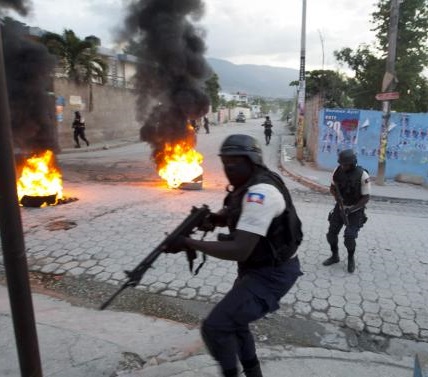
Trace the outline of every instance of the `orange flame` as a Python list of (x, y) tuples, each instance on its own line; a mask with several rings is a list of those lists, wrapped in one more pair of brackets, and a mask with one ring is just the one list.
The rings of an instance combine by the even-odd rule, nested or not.
[(23, 196), (47, 196), (56, 194), (56, 200), (63, 198), (62, 178), (61, 174), (55, 165), (52, 151), (47, 150), (39, 155), (35, 155), (26, 160), (20, 177), (17, 183), (18, 200), (21, 201)]
[(193, 146), (195, 143), (195, 136), (193, 128), (189, 125), (187, 125), (188, 136), (187, 139), (174, 144), (169, 143), (165, 143), (163, 150), (156, 155), (155, 159), (158, 166), (158, 175), (166, 181), (168, 186), (172, 188), (177, 188), (183, 183), (188, 183), (192, 181), (203, 174), (203, 170), (201, 164), (203, 161), (203, 155), (195, 150)]

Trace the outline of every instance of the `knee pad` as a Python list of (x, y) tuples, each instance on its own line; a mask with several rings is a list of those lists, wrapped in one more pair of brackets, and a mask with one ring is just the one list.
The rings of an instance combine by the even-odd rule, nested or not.
[(351, 237), (345, 237), (344, 240), (344, 244), (347, 249), (347, 250), (352, 252), (355, 251), (356, 245), (356, 243), (355, 238)]

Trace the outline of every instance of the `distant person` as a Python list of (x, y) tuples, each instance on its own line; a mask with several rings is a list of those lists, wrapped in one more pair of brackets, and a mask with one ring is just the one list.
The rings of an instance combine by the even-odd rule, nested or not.
[(357, 165), (357, 159), (352, 149), (347, 149), (340, 152), (338, 156), (338, 161), (339, 165), (333, 173), (332, 180), (330, 187), (330, 192), (334, 197), (336, 201), (335, 207), (328, 216), (329, 226), (328, 232), (326, 236), (331, 249), (332, 255), (322, 263), (325, 267), (340, 262), (338, 247), (338, 234), (345, 224), (344, 237), (344, 244), (347, 250), (348, 258), (348, 272), (353, 273), (355, 269), (355, 264), (354, 255), (356, 247), (356, 240), (359, 231), (363, 226), (367, 219), (365, 212), (365, 207), (369, 200), (371, 190), (370, 179), (369, 175), (365, 169)]
[(210, 133), (209, 126), (209, 121), (207, 116), (204, 116), (203, 119), (203, 125), (206, 132), (206, 134), (209, 134)]
[(269, 116), (266, 116), (265, 121), (262, 125), (265, 128), (264, 133), (265, 137), (266, 145), (269, 145), (271, 138), (272, 132), (272, 128), (273, 126)]
[(74, 129), (74, 134), (75, 148), (80, 148), (81, 146), (80, 145), (79, 138), (86, 142), (87, 146), (91, 145), (90, 144), (85, 135), (85, 127), (86, 129), (85, 121), (82, 117), (79, 111), (75, 111), (75, 116), (74, 120), (72, 124), (72, 128)]

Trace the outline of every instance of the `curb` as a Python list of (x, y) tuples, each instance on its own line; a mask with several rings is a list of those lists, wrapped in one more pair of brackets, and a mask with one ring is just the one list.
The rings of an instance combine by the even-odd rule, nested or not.
[(127, 140), (122, 141), (124, 142), (119, 142), (109, 145), (107, 141), (103, 146), (98, 146), (88, 147), (84, 149), (80, 148), (64, 148), (59, 154), (58, 152), (59, 155), (64, 154), (69, 154), (86, 152), (90, 152), (110, 149), (117, 148), (128, 145), (132, 144), (136, 144), (140, 142), (139, 140), (133, 140), (135, 141)]

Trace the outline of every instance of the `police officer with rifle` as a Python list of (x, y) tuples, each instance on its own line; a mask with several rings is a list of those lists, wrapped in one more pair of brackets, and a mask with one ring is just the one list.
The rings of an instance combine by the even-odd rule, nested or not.
[(199, 250), (210, 256), (225, 260), (237, 261), (238, 275), (232, 288), (204, 320), (201, 327), (201, 334), (209, 352), (218, 362), (224, 377), (238, 377), (238, 358), (246, 377), (263, 377), (249, 324), (278, 309), (281, 298), (289, 291), (302, 274), (297, 253), (297, 249), (302, 239), (301, 225), (288, 190), (280, 177), (265, 166), (263, 162), (261, 148), (258, 142), (250, 136), (242, 134), (235, 134), (226, 138), (221, 147), (219, 155), (222, 161), (225, 174), (229, 182), (223, 208), (218, 212), (209, 216), (208, 221), (212, 226), (228, 227), (229, 234), (220, 234), (217, 241), (206, 241), (183, 237), (175, 245), (175, 252), (182, 250)]
[(339, 165), (333, 173), (330, 189), (330, 193), (334, 196), (336, 203), (335, 207), (330, 213), (328, 217), (329, 225), (327, 236), (327, 240), (330, 245), (332, 255), (322, 263), (325, 267), (340, 262), (338, 246), (338, 234), (345, 224), (344, 237), (344, 244), (347, 250), (348, 256), (348, 264), (347, 268), (349, 273), (353, 273), (355, 269), (355, 262), (354, 255), (356, 247), (356, 240), (359, 231), (367, 219), (365, 212), (365, 207), (369, 200), (371, 191), (370, 178), (366, 170), (357, 165), (357, 159), (355, 154), (352, 149), (347, 149), (340, 152), (338, 158)]

